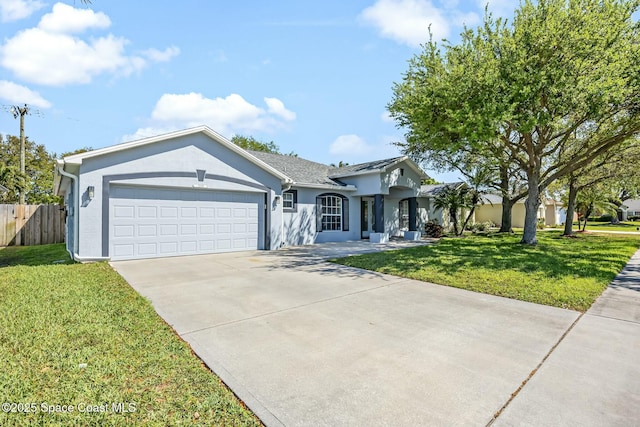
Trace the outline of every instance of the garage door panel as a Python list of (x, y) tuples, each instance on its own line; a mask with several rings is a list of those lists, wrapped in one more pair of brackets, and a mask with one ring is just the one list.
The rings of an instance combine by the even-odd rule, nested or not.
[(162, 206), (160, 212), (160, 217), (163, 218), (178, 218), (178, 209), (179, 208), (175, 207)]
[(184, 191), (156, 189), (151, 187), (139, 188), (120, 186), (111, 186), (110, 191), (110, 251), (112, 259), (128, 259), (258, 249), (260, 242), (260, 209), (264, 195), (259, 193), (237, 193), (206, 191)]
[(160, 245), (160, 253), (161, 255), (165, 255), (178, 254), (178, 243), (176, 242), (161, 242)]
[(114, 244), (113, 249), (113, 257), (116, 258), (125, 259), (134, 255), (134, 246), (131, 242), (127, 244)]
[(132, 206), (115, 205), (113, 215), (117, 218), (134, 218), (135, 208)]

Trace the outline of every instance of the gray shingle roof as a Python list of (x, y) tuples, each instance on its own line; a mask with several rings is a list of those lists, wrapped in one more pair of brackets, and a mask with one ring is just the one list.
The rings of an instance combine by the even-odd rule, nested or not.
[(258, 151), (248, 150), (249, 153), (291, 178), (296, 183), (303, 184), (327, 185), (341, 187), (346, 185), (338, 180), (329, 178), (329, 171), (335, 169), (333, 167), (294, 156), (262, 152)]
[(343, 187), (346, 185), (337, 178), (358, 174), (382, 170), (406, 157), (403, 156), (385, 159), (358, 164), (339, 167), (335, 167), (293, 156), (263, 152), (259, 151), (246, 150), (251, 154), (272, 167), (291, 178), (297, 184), (324, 185), (339, 187)]
[(360, 173), (370, 171), (374, 171), (381, 170), (395, 163), (404, 158), (404, 155), (399, 157), (379, 160), (363, 163), (353, 165), (349, 165), (338, 168), (333, 168), (330, 172), (331, 175), (337, 175), (344, 176), (355, 173)]
[(456, 182), (437, 184), (422, 185), (421, 187), (420, 196), (427, 197), (431, 197), (435, 196), (446, 188), (456, 188), (465, 183), (461, 181)]

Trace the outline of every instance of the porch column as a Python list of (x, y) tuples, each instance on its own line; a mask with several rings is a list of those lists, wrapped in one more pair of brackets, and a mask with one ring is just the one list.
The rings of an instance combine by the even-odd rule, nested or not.
[(417, 224), (417, 197), (412, 197), (408, 199), (408, 208), (409, 220), (408, 231), (418, 231)]
[(377, 233), (384, 233), (384, 196), (381, 194), (376, 194), (374, 197), (374, 226), (375, 224), (374, 231)]

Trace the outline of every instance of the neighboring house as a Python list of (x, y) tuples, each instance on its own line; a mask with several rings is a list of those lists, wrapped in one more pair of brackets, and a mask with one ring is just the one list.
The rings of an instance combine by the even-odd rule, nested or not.
[[(483, 196), (483, 204), (476, 207), (474, 218), (475, 222), (486, 222), (490, 221), (499, 227), (502, 221), (502, 196), (494, 194), (488, 194)], [(566, 217), (566, 213), (561, 202), (550, 199), (546, 199), (538, 208), (537, 215), (537, 219), (544, 219), (545, 226), (552, 226), (564, 223)], [(524, 227), (525, 217), (526, 211), (524, 201), (526, 200), (522, 199), (513, 205), (512, 210), (512, 227), (520, 228)]]
[[(425, 185), (421, 187), (420, 197), (418, 200), (420, 215), (420, 224), (423, 225), (430, 220), (434, 220), (445, 228), (449, 226), (450, 222), (449, 216), (447, 212), (440, 209), (436, 209), (433, 205), (433, 199), (442, 191), (447, 188), (458, 188), (467, 184), (460, 182), (454, 182), (452, 183), (448, 183)], [(465, 219), (462, 212), (459, 218)]]
[(428, 209), (428, 198), (422, 195), (421, 181), (428, 176), (406, 156), (338, 168), (291, 156), (244, 150), (205, 126), (117, 145), (66, 157), (57, 161), (56, 194), (63, 196), (68, 209), (67, 226), (67, 247), (77, 260), (107, 259), (118, 260), (261, 249), (276, 249), (283, 246), (368, 238), (375, 242), (384, 241), (393, 236), (415, 239), (431, 213)]
[(640, 217), (640, 199), (628, 199), (623, 202), (622, 206), (620, 206), (619, 211), (619, 219), (622, 221), (626, 221), (632, 217)]

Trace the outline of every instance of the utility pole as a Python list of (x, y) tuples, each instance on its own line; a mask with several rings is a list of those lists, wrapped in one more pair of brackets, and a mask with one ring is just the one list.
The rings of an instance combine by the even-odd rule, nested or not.
[[(30, 109), (26, 103), (23, 107), (15, 106), (12, 107), (12, 112), (15, 118), (20, 117), (20, 171), (23, 177), (24, 177), (26, 173), (25, 166), (25, 145), (24, 122), (24, 116), (28, 114)], [(21, 189), (19, 196), (19, 203), (23, 205), (25, 204), (25, 189)]]

